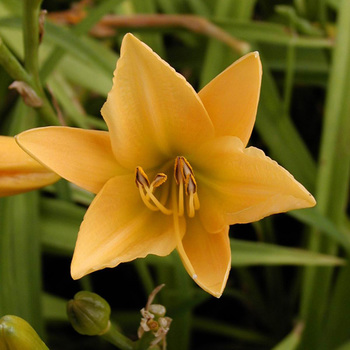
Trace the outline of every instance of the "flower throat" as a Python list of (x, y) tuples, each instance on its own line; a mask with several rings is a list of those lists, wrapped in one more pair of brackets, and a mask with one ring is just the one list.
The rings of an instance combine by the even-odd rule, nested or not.
[[(167, 175), (163, 173), (158, 173), (152, 182), (150, 182), (147, 175), (140, 166), (136, 167), (135, 181), (140, 193), (141, 198), (146, 206), (153, 211), (160, 211), (166, 215), (170, 215), (175, 213), (179, 216), (183, 216), (186, 210), (188, 217), (195, 217), (195, 211), (199, 209), (200, 205), (197, 190), (197, 183), (196, 183), (193, 170), (189, 162), (182, 155), (175, 158), (174, 171), (174, 180), (173, 185), (178, 187), (177, 199), (172, 198), (172, 201), (177, 205), (173, 205), (171, 209), (165, 207), (166, 197), (165, 200), (159, 200), (154, 194), (154, 190), (164, 184), (167, 180)], [(177, 191), (171, 191), (175, 193)]]

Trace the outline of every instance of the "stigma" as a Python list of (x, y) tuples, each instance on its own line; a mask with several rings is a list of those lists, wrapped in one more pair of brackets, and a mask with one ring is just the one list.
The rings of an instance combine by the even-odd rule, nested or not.
[[(145, 205), (152, 211), (161, 211), (164, 215), (169, 215), (173, 214), (177, 216), (182, 216), (186, 214), (191, 218), (195, 216), (195, 212), (200, 208), (200, 205), (197, 190), (197, 185), (192, 167), (185, 157), (179, 155), (175, 160), (173, 175), (174, 179), (171, 179), (171, 187), (177, 187), (176, 191), (171, 191), (172, 195), (176, 197), (169, 200), (171, 209), (167, 208), (170, 186), (162, 186), (168, 180), (168, 176), (163, 173), (157, 173), (152, 182), (150, 182), (148, 177), (142, 167), (136, 167), (135, 176), (135, 181), (140, 193), (140, 196)], [(161, 201), (155, 196), (155, 191), (159, 187), (162, 191)]]

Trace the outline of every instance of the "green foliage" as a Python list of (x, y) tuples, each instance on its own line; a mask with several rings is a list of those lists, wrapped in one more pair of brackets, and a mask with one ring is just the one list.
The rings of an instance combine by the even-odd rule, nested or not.
[[(79, 349), (83, 337), (54, 336), (60, 332), (68, 334), (64, 303), (84, 285), (107, 298), (112, 308), (112, 320), (127, 334), (135, 337), (141, 316), (137, 313), (144, 305), (148, 295), (157, 284), (165, 283), (166, 287), (157, 297), (166, 308), (173, 321), (167, 340), (169, 349), (264, 349), (285, 350), (300, 349), (341, 350), (350, 349), (350, 304), (349, 299), (350, 269), (347, 265), (350, 246), (350, 229), (348, 211), (350, 148), (350, 0), (308, 1), (304, 0), (284, 1), (284, 6), (274, 7), (276, 2), (271, 0), (151, 0), (118, 0), (94, 1), (77, 24), (59, 24), (49, 11), (43, 33), (43, 41), (39, 44), (36, 17), (39, 12), (37, 1), (18, 1), (0, 0), (0, 127), (2, 135), (12, 135), (35, 126), (65, 124), (83, 128), (106, 129), (99, 112), (112, 83), (112, 74), (118, 57), (121, 38), (126, 31), (134, 32), (192, 82), (198, 90), (241, 55), (240, 51), (211, 36), (209, 31), (194, 32), (186, 27), (170, 26), (165, 28), (155, 24), (149, 27), (135, 28), (131, 24), (117, 29), (108, 37), (93, 27), (107, 14), (125, 15), (144, 14), (190, 14), (202, 17), (261, 54), (264, 74), (258, 114), (252, 144), (258, 145), (287, 169), (316, 196), (318, 207), (269, 218), (253, 225), (241, 225), (232, 228), (232, 272), (223, 297), (215, 301), (191, 282), (176, 253), (164, 258), (151, 256), (117, 269), (99, 272), (80, 282), (71, 282), (67, 265), (73, 253), (77, 232), (93, 196), (63, 181), (40, 191), (0, 199), (0, 316), (14, 314), (27, 320), (52, 349)], [(43, 106), (35, 110), (25, 106), (18, 96), (6, 87), (15, 79), (24, 80), (42, 98)], [(58, 0), (46, 5), (57, 11), (68, 10), (71, 2)], [(98, 342), (97, 347), (109, 349), (105, 342)], [(85, 349), (96, 348), (96, 343), (87, 343)]]

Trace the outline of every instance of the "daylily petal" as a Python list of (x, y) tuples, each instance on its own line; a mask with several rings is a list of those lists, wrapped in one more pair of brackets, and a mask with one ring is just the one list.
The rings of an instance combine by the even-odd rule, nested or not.
[(114, 73), (113, 86), (101, 111), (110, 131), (112, 146), (117, 160), (124, 166), (133, 169), (138, 165), (146, 169), (155, 167), (170, 157), (187, 153), (201, 143), (213, 137), (214, 133), (213, 126), (201, 101), (196, 93), (183, 77), (172, 68), (147, 46), (131, 34), (127, 34), (124, 38), (121, 49), (121, 55)]
[(59, 180), (59, 176), (40, 164), (20, 148), (13, 137), (4, 136), (0, 136), (0, 197), (12, 195), (40, 188), (53, 183)]
[(262, 70), (258, 52), (254, 52), (244, 56), (235, 62), (204, 87), (199, 93), (199, 95), (214, 125), (217, 136), (231, 135), (239, 137), (245, 146), (248, 143), (255, 121), (256, 114), (260, 91)]
[(64, 178), (89, 191), (97, 193), (110, 178), (125, 172), (116, 161), (112, 151), (108, 132), (100, 131), (87, 130), (65, 127), (45, 127), (26, 131), (16, 136), (17, 143), (29, 154), (43, 164)]
[(187, 228), (186, 233), (182, 241), (183, 248), (178, 249), (183, 262), (187, 270), (198, 285), (206, 291), (216, 297), (220, 297), (225, 287), (231, 266), (231, 255), (229, 238), (228, 234), (229, 226), (224, 227), (218, 234), (212, 234), (206, 231), (199, 219), (195, 218), (187, 221)]
[(207, 229), (212, 232), (220, 230), (224, 225), (257, 221), (269, 215), (295, 209), (311, 207), (316, 203), (313, 197), (290, 173), (268, 157), (259, 149), (252, 147), (244, 149), (242, 142), (236, 137), (225, 136), (203, 145), (193, 156), (196, 161), (191, 161), (196, 170), (196, 177), (198, 185), (198, 194), (201, 205), (199, 214)]
[[(176, 246), (173, 230), (173, 215), (166, 215), (152, 211), (145, 206), (140, 197), (139, 191), (135, 184), (134, 175), (116, 176), (109, 180), (90, 205), (80, 229), (74, 253), (71, 269), (72, 278), (77, 279), (93, 271), (108, 267), (115, 267), (120, 263), (130, 261), (151, 254), (163, 256), (168, 255)], [(186, 230), (182, 221), (181, 231)]]

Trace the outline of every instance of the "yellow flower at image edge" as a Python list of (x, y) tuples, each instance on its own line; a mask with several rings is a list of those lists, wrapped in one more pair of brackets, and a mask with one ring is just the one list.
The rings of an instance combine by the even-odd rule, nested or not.
[(152, 254), (166, 256), (176, 248), (187, 271), (198, 285), (216, 297), (221, 296), (227, 280), (231, 264), (231, 255), (228, 233), (229, 225), (255, 221), (272, 214), (316, 205), (312, 195), (285, 170), (255, 147), (246, 148), (254, 124), (261, 83), (261, 66), (258, 52), (250, 53), (234, 63), (207, 85), (197, 94), (187, 81), (148, 47), (130, 33), (123, 38), (120, 57), (114, 75), (113, 86), (101, 111), (110, 132), (86, 130), (64, 127), (49, 127), (30, 130), (17, 136), (17, 140), (23, 149), (61, 176), (97, 195), (87, 211), (78, 236), (71, 267), (72, 278), (77, 279), (93, 271)]
[(40, 164), (20, 148), (13, 137), (5, 136), (0, 136), (0, 197), (8, 196), (17, 194), (37, 189), (53, 183), (59, 180), (59, 176)]

